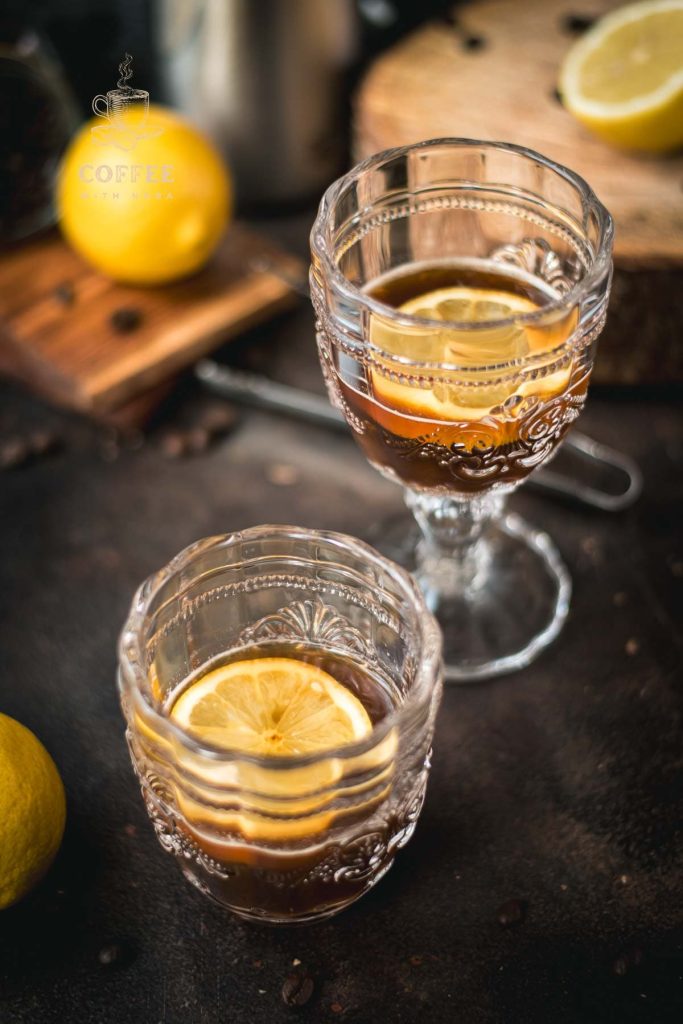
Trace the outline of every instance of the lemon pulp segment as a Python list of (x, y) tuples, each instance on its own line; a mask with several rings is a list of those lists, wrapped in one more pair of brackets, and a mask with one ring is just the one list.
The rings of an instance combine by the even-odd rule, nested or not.
[(244, 660), (214, 669), (189, 687), (174, 704), (171, 711), (171, 719), (198, 739), (216, 746), (264, 756), (299, 756), (332, 749), (363, 739), (372, 729), (372, 723), (363, 705), (349, 690), (320, 668), (294, 659), (277, 657)]

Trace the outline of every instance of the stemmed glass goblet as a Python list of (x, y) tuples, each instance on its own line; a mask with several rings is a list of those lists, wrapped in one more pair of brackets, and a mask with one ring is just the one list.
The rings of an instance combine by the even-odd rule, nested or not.
[(443, 630), (447, 679), (463, 681), (497, 675), (528, 664), (557, 635), (567, 615), (571, 586), (569, 574), (549, 537), (503, 509), (508, 495), (552, 456), (584, 404), (598, 335), (604, 324), (611, 282), (612, 218), (582, 178), (539, 154), (510, 144), (441, 138), (375, 154), (330, 186), (323, 197), (311, 235), (311, 285), (321, 363), (330, 398), (343, 413), (372, 466), (402, 486), (420, 531), (393, 542), (390, 533), (374, 541), (414, 571)]

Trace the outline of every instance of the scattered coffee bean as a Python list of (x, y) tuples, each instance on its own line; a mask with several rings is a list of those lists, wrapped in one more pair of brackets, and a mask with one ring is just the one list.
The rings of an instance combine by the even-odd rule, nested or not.
[(186, 445), (186, 449), (189, 453), (196, 454), (200, 454), (206, 451), (209, 445), (210, 437), (208, 431), (201, 427), (194, 427), (187, 431), (185, 437)]
[(314, 983), (312, 978), (307, 971), (294, 971), (288, 975), (283, 984), (281, 992), (283, 1002), (288, 1006), (293, 1007), (300, 1007), (305, 1005), (309, 1002), (314, 990)]
[(628, 971), (628, 966), (626, 961), (624, 957), (619, 957), (614, 961), (612, 967), (614, 975), (615, 974), (618, 976), (625, 976)]
[(132, 428), (128, 427), (120, 432), (120, 443), (123, 448), (130, 451), (136, 451), (141, 449), (144, 445), (145, 441), (145, 437), (143, 432), (136, 428)]
[(562, 26), (565, 32), (578, 35), (589, 29), (596, 22), (596, 16), (576, 14), (570, 13), (564, 16), (562, 20)]
[(61, 304), (65, 306), (72, 306), (75, 300), (75, 291), (72, 284), (68, 282), (63, 282), (55, 288), (53, 293), (56, 300)]
[(61, 441), (57, 434), (51, 431), (45, 430), (35, 431), (29, 436), (28, 442), (33, 455), (40, 456), (50, 454), (58, 450), (61, 446)]
[(498, 909), (497, 914), (497, 919), (500, 925), (505, 928), (515, 926), (521, 923), (524, 919), (526, 915), (526, 905), (523, 901), (516, 899), (509, 899), (502, 904)]
[(198, 417), (198, 425), (204, 428), (213, 436), (224, 435), (234, 428), (238, 421), (239, 415), (236, 409), (232, 406), (225, 404), (218, 405), (209, 405), (200, 409)]
[(289, 464), (276, 463), (266, 467), (265, 474), (268, 481), (274, 485), (283, 487), (292, 486), (297, 483), (300, 478), (300, 472), (298, 468)]
[(121, 963), (124, 955), (122, 947), (116, 944), (112, 944), (103, 947), (98, 954), (98, 959), (101, 965), (106, 966), (113, 966)]
[(640, 948), (636, 947), (625, 951), (613, 962), (612, 967), (613, 973), (622, 977), (636, 969), (641, 965), (643, 958), (643, 953)]
[(181, 434), (174, 431), (166, 431), (159, 439), (159, 447), (162, 453), (166, 458), (175, 459), (181, 457), (185, 452), (186, 448), (184, 439)]
[(33, 459), (39, 458), (54, 453), (62, 447), (62, 440), (55, 432), (48, 430), (36, 430), (23, 438), (11, 437), (0, 443), (0, 469), (7, 469), (20, 466)]
[(466, 51), (471, 52), (480, 51), (486, 47), (486, 41), (484, 37), (475, 35), (465, 35), (462, 40), (462, 46)]
[(0, 445), (0, 469), (8, 469), (18, 467), (29, 459), (31, 452), (30, 447), (26, 441), (20, 438), (13, 438), (11, 437), (2, 441)]
[(101, 442), (98, 447), (99, 456), (104, 462), (113, 463), (119, 458), (121, 451), (120, 447), (117, 441), (109, 439), (101, 440)]
[(143, 317), (141, 311), (135, 307), (120, 307), (110, 315), (109, 321), (114, 330), (120, 333), (128, 333), (137, 329), (142, 322)]

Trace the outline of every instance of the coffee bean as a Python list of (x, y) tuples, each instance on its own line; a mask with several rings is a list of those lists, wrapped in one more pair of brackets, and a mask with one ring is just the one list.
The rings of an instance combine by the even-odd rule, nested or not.
[(524, 919), (526, 915), (526, 906), (525, 902), (517, 899), (509, 899), (502, 904), (498, 909), (497, 914), (497, 920), (502, 927), (512, 927), (520, 924)]
[(300, 478), (300, 472), (297, 467), (289, 464), (276, 463), (266, 467), (265, 474), (268, 481), (274, 485), (286, 487), (295, 485)]
[(185, 438), (187, 451), (193, 454), (200, 454), (207, 450), (210, 440), (210, 436), (207, 430), (200, 427), (194, 427), (186, 433)]
[(643, 958), (643, 952), (639, 947), (626, 950), (613, 962), (612, 967), (613, 973), (622, 977), (636, 969), (641, 965)]
[(232, 406), (225, 404), (219, 405), (210, 405), (204, 408), (201, 408), (197, 419), (198, 425), (207, 430), (212, 436), (225, 434), (232, 430), (238, 421), (239, 415), (236, 409)]
[(281, 992), (283, 1002), (288, 1006), (293, 1007), (300, 1007), (305, 1005), (309, 1002), (314, 990), (314, 983), (312, 978), (307, 971), (295, 971), (288, 975), (283, 984)]
[(120, 307), (110, 315), (109, 321), (114, 330), (120, 333), (129, 333), (137, 329), (142, 322), (143, 318), (141, 311), (135, 307)]
[(144, 434), (140, 429), (128, 427), (120, 432), (120, 443), (122, 447), (129, 451), (138, 451), (144, 446), (145, 440)]
[(159, 438), (159, 447), (162, 453), (166, 458), (175, 459), (180, 457), (185, 453), (186, 447), (185, 440), (178, 432), (172, 431), (167, 431)]
[(75, 292), (72, 284), (68, 282), (63, 282), (54, 289), (53, 294), (56, 300), (61, 304), (65, 306), (69, 306), (73, 305), (75, 298)]
[(31, 454), (31, 450), (29, 444), (21, 438), (14, 438), (10, 437), (0, 443), (0, 469), (8, 469), (18, 467), (28, 460)]
[(98, 448), (99, 455), (102, 460), (109, 463), (113, 463), (120, 457), (121, 449), (117, 441), (109, 439), (104, 439), (99, 443)]
[(596, 22), (596, 16), (576, 14), (570, 13), (564, 16), (562, 20), (562, 26), (565, 32), (576, 35), (581, 34), (590, 28)]
[(98, 959), (101, 965), (106, 966), (113, 966), (121, 963), (123, 956), (123, 951), (121, 946), (116, 944), (112, 944), (103, 947), (98, 954)]
[(55, 452), (61, 445), (60, 438), (54, 432), (45, 430), (35, 431), (28, 437), (28, 443), (32, 453), (37, 456), (45, 455)]

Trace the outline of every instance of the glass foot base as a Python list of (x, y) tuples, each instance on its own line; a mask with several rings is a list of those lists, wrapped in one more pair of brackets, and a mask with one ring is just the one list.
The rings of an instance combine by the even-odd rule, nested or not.
[(490, 678), (512, 672), (529, 664), (557, 637), (568, 614), (571, 586), (570, 576), (556, 548), (546, 533), (534, 529), (515, 514), (507, 514), (489, 525), (481, 541), (477, 559), (481, 571), (462, 585), (450, 572), (450, 566), (443, 564), (425, 569), (419, 566), (417, 556), (421, 535), (415, 524), (408, 529), (405, 515), (382, 525), (369, 542), (414, 573), (443, 631), (446, 680), (457, 684)]

